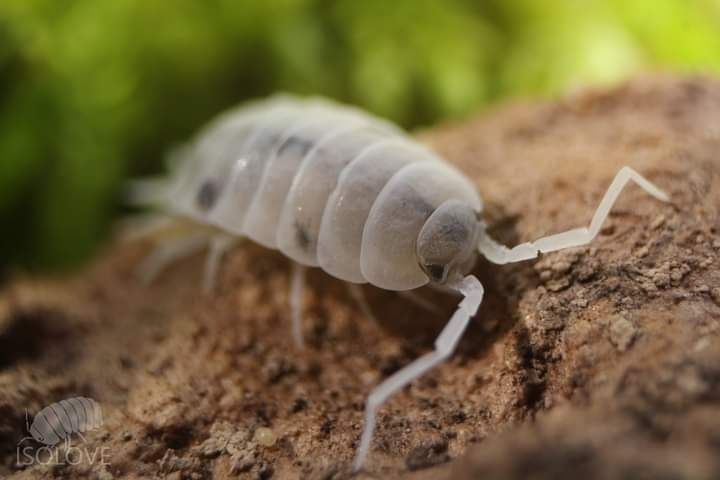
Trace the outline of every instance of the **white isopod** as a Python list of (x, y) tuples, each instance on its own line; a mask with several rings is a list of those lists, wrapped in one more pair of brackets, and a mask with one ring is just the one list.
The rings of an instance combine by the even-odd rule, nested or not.
[(162, 182), (142, 181), (134, 184), (130, 197), (138, 204), (153, 204), (172, 217), (182, 217), (217, 229), (217, 233), (199, 233), (164, 244), (146, 260), (143, 271), (149, 279), (170, 261), (211, 243), (205, 269), (205, 286), (211, 288), (220, 258), (234, 238), (247, 237), (267, 247), (277, 249), (296, 262), (291, 289), (294, 340), (301, 346), (300, 318), (303, 266), (321, 267), (328, 274), (354, 284), (367, 283), (389, 290), (408, 291), (428, 284), (443, 285), (461, 293), (465, 297), (435, 342), (435, 349), (389, 377), (371, 392), (367, 401), (364, 429), (353, 467), (361, 468), (368, 453), (378, 408), (394, 393), (450, 356), (483, 298), (483, 287), (470, 273), (479, 251), (491, 262), (502, 264), (535, 258), (538, 254), (588, 244), (596, 235), (625, 184), (631, 179), (659, 200), (668, 201), (668, 196), (629, 167), (622, 168), (611, 184), (587, 228), (578, 228), (508, 249), (491, 239), (481, 218), (483, 204), (472, 183), (465, 176), (434, 153), (404, 135), (397, 127), (356, 109), (321, 100), (279, 96), (225, 113), (200, 133), (196, 141), (176, 155), (169, 175)]
[(27, 418), (27, 429), (33, 439), (48, 446), (53, 446), (62, 440), (68, 439), (73, 434), (78, 434), (101, 427), (103, 423), (102, 409), (97, 401), (84, 397), (75, 397), (69, 399), (65, 399), (47, 406), (35, 415), (31, 425)]

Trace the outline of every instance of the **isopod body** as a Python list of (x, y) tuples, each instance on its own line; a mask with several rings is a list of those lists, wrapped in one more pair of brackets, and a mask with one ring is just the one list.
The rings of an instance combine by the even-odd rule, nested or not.
[[(418, 262), (415, 245), (424, 224), (439, 206), (451, 200), (461, 202), (479, 215), (482, 203), (472, 184), (459, 172), (429, 150), (410, 140), (394, 126), (360, 111), (321, 100), (302, 100), (280, 97), (221, 116), (184, 153), (173, 179), (168, 205), (177, 213), (214, 226), (234, 235), (247, 237), (265, 246), (276, 249), (302, 265), (319, 267), (335, 277), (354, 283), (369, 283), (389, 290), (410, 290), (426, 284), (430, 279)], [(472, 235), (472, 230), (459, 228), (455, 234)]]
[(46, 445), (51, 446), (70, 437), (73, 433), (82, 433), (99, 427), (103, 424), (103, 419), (101, 407), (95, 400), (84, 397), (75, 397), (69, 399), (65, 399), (47, 406), (35, 415), (32, 424), (28, 425), (29, 432), (35, 440)]

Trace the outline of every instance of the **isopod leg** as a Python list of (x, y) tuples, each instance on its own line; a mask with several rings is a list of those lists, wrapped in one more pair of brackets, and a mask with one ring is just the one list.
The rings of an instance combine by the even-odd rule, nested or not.
[(348, 291), (350, 295), (357, 304), (364, 315), (372, 321), (376, 323), (376, 319), (366, 298), (361, 285), (347, 282), (346, 284)]
[(138, 275), (143, 285), (148, 285), (168, 266), (178, 260), (201, 250), (206, 247), (209, 241), (208, 233), (200, 232), (191, 235), (169, 239), (158, 245), (155, 249), (141, 264), (138, 270)]
[(457, 309), (435, 341), (435, 348), (433, 352), (424, 355), (392, 375), (373, 390), (367, 400), (366, 404), (364, 428), (354, 462), (353, 468), (356, 472), (361, 469), (368, 455), (376, 421), (377, 411), (388, 399), (392, 395), (409, 383), (444, 361), (452, 354), (471, 319), (481, 304), (484, 292), (482, 285), (474, 276), (467, 276), (455, 286), (464, 297), (460, 303)]
[(290, 292), (289, 301), (291, 309), (292, 323), (292, 331), (294, 342), (299, 349), (304, 349), (304, 343), (302, 329), (302, 320), (303, 300), (305, 285), (306, 267), (297, 263), (293, 263), (291, 278)]
[(625, 166), (617, 174), (600, 203), (592, 219), (589, 227), (583, 227), (541, 238), (533, 242), (523, 243), (511, 249), (497, 243), (486, 234), (481, 235), (479, 246), (480, 252), (490, 261), (497, 264), (504, 264), (536, 258), (540, 252), (545, 253), (556, 251), (567, 248), (580, 246), (590, 243), (600, 231), (602, 225), (625, 185), (631, 180), (635, 182), (649, 194), (659, 200), (665, 202), (669, 202), (669, 196), (630, 167)]
[(398, 295), (418, 306), (432, 313), (438, 314), (440, 313), (440, 309), (430, 302), (413, 291), (409, 290), (410, 291), (401, 291), (397, 292)]
[(226, 235), (220, 235), (212, 238), (206, 259), (203, 277), (203, 288), (204, 292), (208, 293), (213, 291), (215, 287), (218, 273), (219, 263), (226, 252), (237, 242), (237, 238)]

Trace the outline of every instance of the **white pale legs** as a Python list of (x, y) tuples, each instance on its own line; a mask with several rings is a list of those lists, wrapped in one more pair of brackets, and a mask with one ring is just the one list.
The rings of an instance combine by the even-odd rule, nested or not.
[(203, 290), (206, 294), (212, 292), (215, 288), (220, 262), (225, 254), (230, 248), (237, 243), (237, 238), (227, 235), (217, 235), (210, 240), (209, 249), (206, 259), (203, 278)]
[(297, 348), (304, 349), (304, 344), (302, 332), (302, 313), (306, 271), (306, 267), (297, 263), (293, 262), (291, 276), (291, 280), (289, 301), (291, 309), (292, 325), (292, 330), (293, 338)]
[(209, 294), (215, 287), (220, 261), (225, 253), (237, 242), (236, 238), (226, 235), (201, 232), (183, 235), (178, 237), (164, 240), (141, 264), (138, 270), (138, 274), (143, 285), (150, 285), (163, 270), (176, 261), (194, 254), (208, 247), (208, 253), (205, 261), (202, 285), (205, 292)]
[(210, 239), (206, 232), (198, 232), (193, 234), (183, 236), (164, 240), (160, 245), (155, 248), (150, 255), (143, 260), (138, 270), (138, 274), (143, 285), (150, 285), (160, 273), (171, 264), (178, 260), (189, 256), (204, 249), (207, 245)]

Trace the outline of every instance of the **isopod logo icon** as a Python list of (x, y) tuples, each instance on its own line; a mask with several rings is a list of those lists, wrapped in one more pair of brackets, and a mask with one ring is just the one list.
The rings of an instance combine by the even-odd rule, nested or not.
[[(35, 463), (47, 464), (52, 463), (78, 464), (85, 458), (91, 463), (98, 461), (105, 464), (106, 447), (100, 447), (91, 452), (72, 445), (71, 438), (74, 434), (85, 442), (83, 433), (103, 426), (103, 419), (102, 410), (98, 402), (92, 399), (84, 397), (75, 397), (54, 403), (40, 410), (34, 417), (31, 424), (28, 412), (26, 410), (26, 427), (30, 436), (23, 437), (18, 444), (17, 455), (18, 465), (29, 465)], [(39, 448), (34, 448), (27, 442), (32, 439), (43, 445)], [(64, 441), (64, 448), (55, 447), (60, 441)]]

